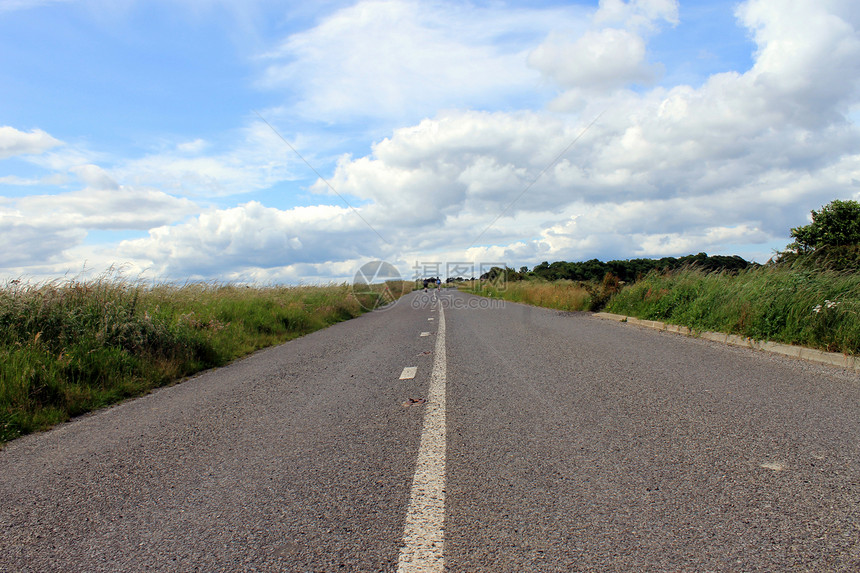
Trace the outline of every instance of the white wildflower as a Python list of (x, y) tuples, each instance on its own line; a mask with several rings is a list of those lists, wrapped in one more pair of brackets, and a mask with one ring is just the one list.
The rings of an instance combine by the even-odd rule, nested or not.
[(840, 303), (837, 301), (832, 301), (826, 299), (823, 305), (819, 304), (813, 307), (812, 310), (813, 313), (820, 313), (822, 309), (831, 309), (836, 307)]

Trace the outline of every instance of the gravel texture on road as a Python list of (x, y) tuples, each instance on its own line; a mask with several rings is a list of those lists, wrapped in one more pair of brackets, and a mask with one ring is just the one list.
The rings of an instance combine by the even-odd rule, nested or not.
[[(410, 398), (421, 398), (426, 390), (432, 357), (421, 353), (433, 349), (433, 338), (419, 338), (431, 310), (400, 304), (335, 326), (120, 405), (68, 423), (53, 430), (17, 440), (0, 452), (0, 571), (389, 571), (395, 567), (422, 422), (422, 407), (403, 407)], [(406, 382), (397, 380), (404, 364), (420, 366), (417, 378)]]
[(448, 314), (448, 378), (449, 460), (446, 558), (450, 571), (652, 571), (656, 572), (743, 571), (860, 571), (860, 378), (856, 373), (714, 343), (597, 320), (584, 313), (566, 313), (509, 303), (495, 311), (476, 309), (462, 303)]

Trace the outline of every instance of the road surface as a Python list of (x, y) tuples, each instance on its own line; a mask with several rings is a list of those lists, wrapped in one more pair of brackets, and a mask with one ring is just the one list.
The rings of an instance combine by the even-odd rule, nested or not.
[(43, 433), (19, 439), (0, 451), (0, 571), (535, 571), (860, 571), (860, 377), (856, 373), (593, 318), (586, 313), (564, 313), (447, 292), (440, 302), (417, 291), (390, 307), (335, 326)]

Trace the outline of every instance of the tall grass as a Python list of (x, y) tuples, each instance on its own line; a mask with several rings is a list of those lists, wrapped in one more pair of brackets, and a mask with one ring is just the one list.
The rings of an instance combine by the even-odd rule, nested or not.
[[(270, 346), (356, 316), (375, 306), (384, 293), (366, 289), (357, 298), (348, 285), (321, 287), (248, 287), (214, 284), (144, 286), (107, 275), (97, 280), (25, 285), (12, 283), (0, 288), (0, 444), (14, 437), (44, 428), (68, 418), (142, 393), (203, 369), (224, 364), (263, 347)], [(411, 288), (411, 282), (390, 290), (401, 293)]]
[(463, 289), (471, 293), (492, 298), (498, 298), (515, 302), (567, 311), (574, 311), (587, 310), (591, 307), (592, 293), (590, 289), (582, 283), (566, 280), (551, 281), (518, 281), (505, 284), (494, 284), (483, 281), (472, 281), (463, 284)]
[(742, 271), (736, 274), (718, 273), (709, 274), (694, 270), (686, 270), (668, 274), (650, 274), (643, 279), (625, 288), (608, 303), (607, 311), (687, 326), (694, 329), (724, 332), (760, 339), (800, 345), (849, 354), (860, 354), (860, 274), (806, 269), (777, 265)]
[(497, 284), (487, 281), (471, 281), (460, 286), (466, 291), (485, 296), (569, 311), (606, 309), (611, 312), (686, 326), (698, 330), (716, 331), (855, 355), (860, 354), (860, 272), (828, 270), (803, 260), (793, 264), (775, 265), (747, 269), (734, 273), (714, 273), (688, 268), (666, 273), (652, 272), (633, 284), (621, 287), (616, 278), (607, 273), (602, 283), (528, 280)]

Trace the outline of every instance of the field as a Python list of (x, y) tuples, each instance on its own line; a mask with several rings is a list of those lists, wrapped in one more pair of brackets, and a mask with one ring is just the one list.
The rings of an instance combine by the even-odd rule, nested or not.
[[(92, 281), (22, 285), (13, 281), (0, 288), (0, 444), (23, 434), (44, 429), (75, 416), (178, 380), (203, 369), (223, 365), (258, 349), (277, 344), (359, 315), (385, 299), (384, 284), (364, 289), (356, 295), (349, 285), (291, 287), (251, 287), (215, 284), (160, 285), (154, 286), (135, 284), (110, 275)], [(411, 282), (390, 290), (401, 293), (412, 289)]]

